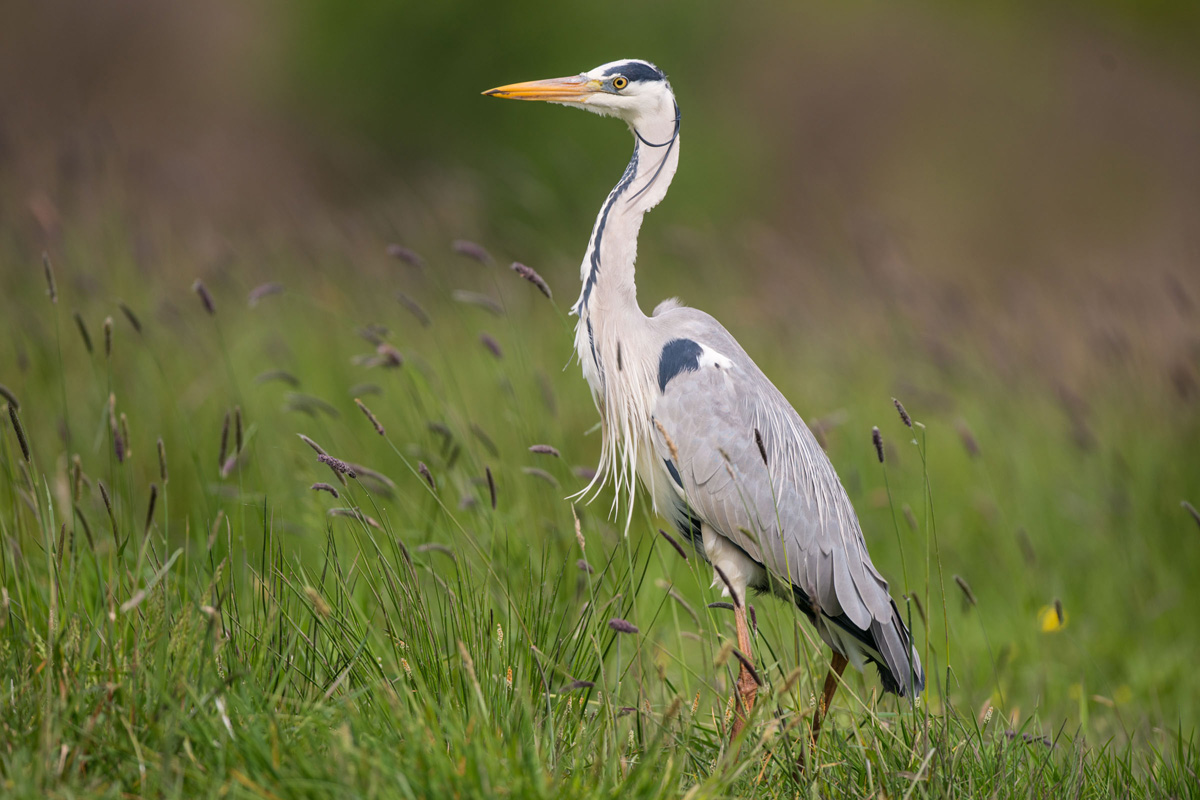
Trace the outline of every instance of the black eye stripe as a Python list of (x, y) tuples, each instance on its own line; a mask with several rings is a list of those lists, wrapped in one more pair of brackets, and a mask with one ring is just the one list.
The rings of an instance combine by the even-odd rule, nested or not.
[(666, 79), (663, 73), (656, 68), (646, 63), (629, 61), (614, 66), (607, 71), (605, 77), (613, 77), (619, 75), (631, 82), (640, 82), (662, 81)]

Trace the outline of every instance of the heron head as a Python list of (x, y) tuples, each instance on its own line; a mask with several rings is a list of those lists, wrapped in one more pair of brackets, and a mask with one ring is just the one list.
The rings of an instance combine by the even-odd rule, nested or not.
[(625, 59), (607, 63), (579, 75), (505, 85), (485, 91), (485, 95), (511, 99), (545, 101), (583, 108), (602, 115), (619, 117), (636, 128), (641, 119), (668, 113), (674, 118), (674, 96), (664, 73), (650, 62), (636, 59)]

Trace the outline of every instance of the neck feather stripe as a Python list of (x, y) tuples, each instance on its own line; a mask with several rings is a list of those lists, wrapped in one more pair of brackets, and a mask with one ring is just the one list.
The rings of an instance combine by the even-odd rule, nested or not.
[(587, 308), (591, 292), (596, 282), (600, 268), (600, 247), (609, 214), (618, 197), (628, 188), (636, 175), (639, 157), (636, 145), (633, 154), (620, 181), (610, 194), (603, 208), (597, 224), (590, 257), (591, 268), (583, 290), (577, 311)]

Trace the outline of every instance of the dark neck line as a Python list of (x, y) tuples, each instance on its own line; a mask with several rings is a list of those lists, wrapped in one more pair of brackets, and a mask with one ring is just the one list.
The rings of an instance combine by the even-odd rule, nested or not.
[[(591, 294), (597, 282), (601, 265), (600, 251), (609, 215), (617, 200), (624, 194), (638, 174), (639, 158), (639, 148), (636, 142), (633, 154), (620, 180), (608, 197), (601, 211), (595, 228), (590, 255), (590, 269), (579, 300), (574, 310), (579, 314), (588, 309)], [(681, 116), (678, 103), (675, 102), (674, 130), (669, 140), (659, 143), (648, 141), (635, 127), (633, 131), (637, 141), (650, 148), (668, 148), (647, 184), (630, 197), (628, 202), (632, 203), (647, 190), (656, 183), (668, 160), (679, 135)]]

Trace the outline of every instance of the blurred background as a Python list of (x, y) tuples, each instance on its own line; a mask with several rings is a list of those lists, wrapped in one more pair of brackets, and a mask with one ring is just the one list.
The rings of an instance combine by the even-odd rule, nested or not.
[[(1151, 720), (1196, 719), (1194, 654), (1200, 534), (1180, 501), (1200, 501), (1200, 3), (1183, 0), (1074, 2), (750, 4), (676, 2), (588, 4), (294, 0), (288, 3), (6, 2), (0, 10), (0, 188), (5, 382), (21, 387), (41, 330), (16, 298), (41, 294), (40, 253), (50, 252), (68, 289), (95, 306), (145, 292), (147, 316), (174, 321), (197, 275), (221, 297), (271, 279), (314, 287), (349, 315), (359, 294), (401, 286), (388, 242), (448, 257), (451, 239), (466, 238), (537, 267), (564, 308), (576, 292), (577, 268), (596, 210), (628, 159), (630, 136), (617, 123), (563, 109), (487, 100), (479, 92), (502, 83), (576, 73), (621, 56), (651, 59), (668, 72), (682, 108), (682, 164), (671, 194), (643, 228), (639, 280), (644, 308), (675, 294), (721, 318), (824, 436), (890, 575), (897, 565), (882, 483), (872, 464), (868, 430), (887, 419), (899, 490), (921, 501), (921, 469), (892, 415), (890, 397), (900, 396), (943, 448), (928, 471), (947, 545), (947, 573), (965, 574), (997, 629), (989, 646), (973, 626), (962, 629), (964, 681), (989, 697), (992, 667), (1023, 658), (1041, 667), (1021, 680), (1025, 711), (1042, 702), (1085, 709), (1093, 691), (1111, 707), (1132, 698)], [(595, 418), (575, 368), (556, 380), (579, 437)], [(1059, 597), (1069, 611), (1071, 643), (1045, 645), (1044, 609)], [(534, 361), (554, 376), (572, 348), (565, 329)], [(556, 320), (521, 322), (534, 336), (559, 331)], [(580, 462), (596, 444), (580, 438)]]
[[(959, 333), (977, 335), (1009, 378), (1040, 375), (1081, 396), (1093, 371), (1127, 360), (1155, 362), (1155, 389), (1188, 400), (1197, 394), (1195, 312), (1200, 241), (1200, 9), (1191, 2), (1009, 3), (918, 3), (899, 10), (874, 4), (764, 4), (739, 10), (717, 3), (606, 4), (603, 10), (520, 1), (499, 9), (477, 3), (340, 2), (159, 4), (146, 1), (33, 3), (16, 0), (0, 11), (0, 209), (28, 254), (56, 246), (64, 228), (112, 222), (114, 192), (129, 242), (154, 274), (166, 274), (197, 254), (219, 260), (273, 232), (278, 243), (323, 236), (419, 238), (434, 225), (517, 248), (555, 265), (577, 259), (596, 208), (619, 173), (629, 147), (625, 131), (581, 115), (486, 101), (479, 91), (512, 80), (572, 73), (617, 57), (649, 57), (671, 75), (684, 112), (686, 154), (670, 201), (655, 214), (655, 241), (674, 258), (642, 274), (688, 297), (708, 290), (687, 273), (690, 254), (715, 250), (725, 257), (711, 279), (737, 289), (732, 300), (814, 335), (842, 338), (830, 325), (877, 327), (881, 314), (914, 315), (922, 346), (949, 360)], [(572, 272), (552, 272), (569, 292)]]

